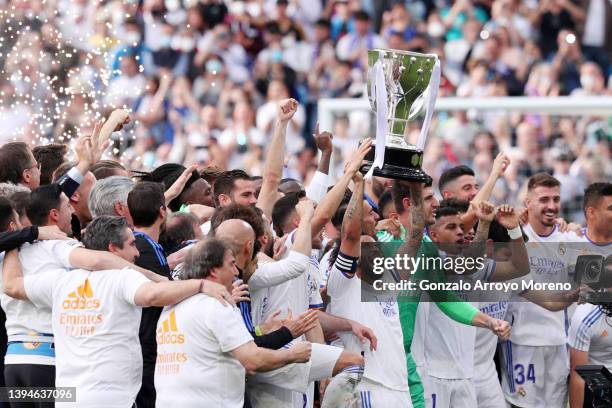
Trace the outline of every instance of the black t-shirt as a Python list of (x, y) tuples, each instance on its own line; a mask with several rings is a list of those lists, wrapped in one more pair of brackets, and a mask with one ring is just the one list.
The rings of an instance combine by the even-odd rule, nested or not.
[[(139, 232), (135, 232), (136, 245), (139, 252), (139, 256), (135, 263), (136, 265), (154, 272), (160, 275), (170, 278), (170, 271), (163, 248), (150, 237), (147, 235)], [(154, 370), (156, 358), (156, 328), (159, 317), (162, 311), (162, 307), (148, 307), (142, 309), (142, 316), (139, 333), (142, 350), (143, 362), (143, 366), (144, 370)]]

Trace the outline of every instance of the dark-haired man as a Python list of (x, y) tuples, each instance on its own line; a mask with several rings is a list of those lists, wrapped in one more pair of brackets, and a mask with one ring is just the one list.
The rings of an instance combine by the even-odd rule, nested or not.
[(612, 183), (598, 182), (588, 186), (584, 193), (583, 208), (587, 226), (583, 231), (583, 235), (582, 239), (595, 245), (603, 246), (610, 245), (612, 241)]
[[(208, 206), (212, 206), (212, 194), (211, 187), (207, 181), (199, 175), (199, 173), (194, 168), (181, 191), (177, 192), (177, 196), (168, 203), (168, 207), (173, 211), (179, 211), (183, 205), (198, 204)], [(158, 167), (150, 173), (146, 174), (142, 177), (142, 181), (159, 182), (164, 184), (165, 190), (169, 190), (187, 169), (181, 165), (173, 163), (167, 163)]]
[(444, 199), (455, 198), (469, 202), (475, 197), (479, 189), (479, 186), (476, 180), (474, 171), (466, 165), (460, 165), (445, 171), (440, 177), (438, 186), (440, 193)]
[[(587, 400), (584, 381), (575, 370), (576, 365), (597, 364), (605, 365), (608, 369), (612, 369), (612, 349), (609, 336), (602, 335), (611, 331), (609, 321), (610, 310), (597, 305), (588, 304), (579, 306), (575, 311), (571, 322), (568, 339), (568, 343), (570, 347), (570, 379), (569, 390), (570, 408), (576, 408), (586, 406)], [(585, 191), (583, 209), (586, 218), (587, 226), (580, 240), (586, 243), (584, 249), (590, 254), (599, 254), (605, 256), (612, 254), (612, 183), (598, 182), (588, 186)]]
[[(138, 266), (151, 270), (166, 279), (170, 277), (170, 270), (165, 252), (159, 242), (159, 237), (165, 226), (167, 215), (167, 209), (165, 204), (164, 187), (162, 183), (147, 181), (141, 181), (135, 185), (128, 195), (127, 202), (134, 226), (134, 235), (136, 239), (136, 246), (140, 254), (136, 262)], [(155, 398), (154, 377), (157, 345), (155, 337), (156, 325), (162, 310), (160, 307), (149, 307), (143, 309), (139, 335), (142, 349), (143, 367), (142, 387), (137, 398), (137, 406), (155, 406)]]
[(214, 203), (216, 207), (228, 205), (234, 203), (246, 206), (254, 206), (257, 202), (255, 195), (255, 186), (250, 176), (242, 170), (235, 169), (221, 173), (216, 179), (214, 185)]
[(32, 151), (33, 155), (38, 163), (40, 163), (41, 169), (40, 184), (45, 185), (52, 182), (52, 176), (55, 171), (65, 160), (65, 154), (66, 156), (68, 146), (64, 144), (53, 143), (46, 145), (33, 147)]
[[(93, 273), (82, 269), (52, 269), (36, 274), (23, 276), (16, 251), (6, 256), (3, 271), (4, 287), (8, 295), (16, 299), (27, 300), (40, 309), (52, 309), (51, 320), (54, 337), (54, 348), (57, 354), (55, 387), (77, 387), (75, 407), (115, 406), (132, 407), (140, 386), (142, 365), (137, 337), (141, 306), (163, 306), (176, 303), (199, 292), (214, 293), (218, 291), (229, 295), (224, 289), (196, 279), (177, 282), (152, 282), (140, 273), (128, 268), (98, 271)], [(103, 216), (94, 220), (88, 227), (83, 240), (86, 248), (97, 251), (107, 251), (131, 263), (138, 255), (133, 234), (125, 218)]]
[[(413, 355), (424, 381), (427, 405), (443, 407), (476, 407), (477, 396), (474, 380), (474, 346), (476, 329), (451, 320), (438, 308), (422, 301), (419, 306), (415, 339), (413, 343)], [(459, 280), (466, 281), (473, 285), (476, 281), (503, 281), (520, 277), (529, 273), (529, 266), (527, 254), (520, 230), (518, 216), (513, 209), (505, 206), (503, 211), (498, 212), (498, 219), (504, 228), (509, 230), (513, 239), (510, 245), (514, 256), (509, 260), (496, 262), (485, 258), (483, 266), (462, 271), (458, 268), (452, 271), (446, 271), (448, 281), (456, 282)], [(441, 207), (436, 211), (436, 223), (428, 227), (429, 236), (446, 262), (450, 258), (469, 256), (464, 251), (464, 234), (460, 211), (452, 206)], [(495, 207), (485, 202), (481, 204), (477, 210), (479, 225), (475, 241), (483, 242), (487, 237), (490, 224), (496, 216)], [(498, 334), (500, 327), (505, 334), (499, 337), (505, 340), (509, 333), (509, 324), (500, 318), (486, 315), (490, 322), (488, 328)], [(466, 291), (458, 294), (465, 297)]]
[(40, 165), (37, 161), (27, 145), (22, 142), (9, 142), (0, 146), (0, 182), (10, 182), (14, 184), (21, 184), (27, 187), (34, 191), (40, 184)]
[[(519, 406), (564, 408), (567, 391), (567, 377), (569, 373), (569, 361), (566, 344), (566, 328), (569, 323), (567, 310), (552, 312), (531, 303), (514, 301), (514, 296), (508, 308), (506, 320), (514, 322), (510, 339), (504, 349), (504, 359), (507, 363), (501, 380), (506, 400), (515, 405)], [(567, 251), (568, 243), (580, 241), (574, 232), (560, 232), (557, 222), (560, 206), (560, 182), (546, 173), (537, 173), (528, 180), (526, 204), (528, 215), (528, 224), (524, 229), (530, 243), (528, 250), (531, 267), (531, 273), (535, 279), (546, 277), (548, 281), (564, 281), (572, 261), (571, 251)]]

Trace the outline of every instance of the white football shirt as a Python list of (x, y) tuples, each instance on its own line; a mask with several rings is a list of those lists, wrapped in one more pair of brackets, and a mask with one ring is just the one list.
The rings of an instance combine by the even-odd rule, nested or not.
[(242, 408), (244, 402), (245, 380), (245, 369), (237, 359), (232, 356), (231, 351), (254, 340), (245, 327), (238, 307), (222, 305), (218, 300), (203, 294), (198, 294), (170, 307), (165, 307), (159, 319), (157, 329), (157, 358), (155, 374), (155, 386), (157, 393), (156, 406), (160, 408), (171, 407), (198, 408), (207, 406), (230, 408)]
[[(421, 300), (417, 312), (417, 321), (415, 325), (415, 334), (412, 347), (415, 363), (420, 366), (431, 376), (444, 379), (468, 379), (474, 376), (474, 355), (476, 328), (472, 326), (467, 326), (454, 321), (447, 316), (436, 306), (428, 304), (429, 296), (424, 292), (425, 301)], [(454, 275), (448, 277), (449, 282), (459, 279), (472, 283), (478, 280), (487, 282), (495, 269), (495, 261), (488, 259), (484, 267), (473, 274), (460, 276)], [(461, 298), (466, 293), (456, 292)], [(477, 302), (472, 302), (473, 306), (478, 307)]]
[[(545, 309), (535, 304), (517, 298), (518, 294), (514, 294), (508, 307), (506, 320), (512, 325), (510, 341), (515, 344), (531, 346), (557, 346), (566, 344), (566, 336), (569, 323), (567, 310), (554, 312)], [(566, 243), (577, 242), (579, 237), (574, 233), (561, 233), (556, 225), (551, 235), (546, 236), (539, 236), (529, 225), (524, 228), (524, 232), (530, 240), (526, 244), (529, 256), (531, 272), (523, 280), (533, 279), (537, 281), (566, 281), (574, 252), (567, 249), (571, 247)], [(542, 330), (543, 326), (547, 330)]]
[(589, 304), (578, 305), (575, 311), (571, 322), (568, 339), (568, 344), (575, 349), (588, 352), (588, 364), (593, 365), (604, 365), (608, 370), (612, 370), (612, 319), (606, 315), (600, 306)]
[(403, 343), (403, 335), (399, 317), (399, 311), (396, 299), (391, 297), (380, 298), (378, 302), (362, 302), (361, 296), (362, 286), (361, 280), (355, 275), (351, 277), (345, 273), (350, 271), (351, 258), (340, 254), (330, 272), (327, 287), (327, 293), (331, 297), (334, 313), (337, 316), (356, 321), (372, 329), (378, 340), (377, 350), (372, 352), (369, 343), (363, 344), (351, 333), (346, 332), (338, 333), (347, 349), (359, 353), (364, 351), (365, 366), (364, 377), (385, 387), (399, 391), (408, 391), (406, 359)]
[(23, 277), (26, 294), (33, 304), (40, 308), (52, 308), (52, 322), (56, 352), (56, 387), (77, 387), (76, 404), (56, 403), (57, 406), (98, 407), (131, 407), (141, 386), (142, 370), (142, 359), (138, 334), (142, 309), (134, 303), (134, 298), (137, 290), (149, 280), (139, 272), (126, 268), (122, 270), (109, 270), (92, 272), (79, 269), (69, 271), (55, 270)]

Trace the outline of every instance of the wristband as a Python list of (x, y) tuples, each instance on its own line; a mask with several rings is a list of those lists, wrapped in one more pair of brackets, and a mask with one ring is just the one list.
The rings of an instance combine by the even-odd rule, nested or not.
[(180, 213), (189, 213), (189, 209), (187, 204), (182, 204), (179, 210)]
[(507, 230), (507, 231), (509, 235), (512, 240), (517, 239), (522, 237), (522, 231), (520, 227), (520, 226), (515, 227), (515, 228)]
[(263, 334), (262, 330), (261, 330), (260, 326), (255, 326), (254, 330), (257, 337), (258, 336), (262, 336)]

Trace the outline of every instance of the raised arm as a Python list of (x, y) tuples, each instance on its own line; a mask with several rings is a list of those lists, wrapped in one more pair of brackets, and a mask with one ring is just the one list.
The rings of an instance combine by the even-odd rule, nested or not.
[(293, 99), (287, 99), (279, 102), (278, 116), (276, 121), (272, 138), (269, 145), (263, 172), (262, 185), (256, 206), (261, 209), (268, 218), (271, 219), (272, 209), (276, 200), (278, 199), (278, 189), (282, 175), (285, 153), (285, 142), (287, 126), (289, 122), (297, 110), (299, 104)]
[[(470, 204), (477, 206), (482, 202), (488, 201), (490, 197), (498, 179), (503, 176), (505, 171), (511, 162), (509, 157), (505, 153), (500, 152), (494, 161), (491, 173)], [(470, 206), (470, 209), (461, 217), (466, 229), (472, 228), (478, 220), (475, 207)]]
[(350, 181), (359, 170), (366, 155), (370, 151), (372, 144), (372, 139), (366, 139), (361, 144), (357, 150), (353, 155), (347, 164), (344, 175), (340, 179), (321, 201), (315, 211), (311, 227), (311, 233), (313, 237), (318, 235), (325, 225), (332, 217), (341, 203), (347, 188)]
[(25, 289), (21, 265), (19, 259), (18, 250), (12, 250), (6, 254), (3, 263), (3, 290), (5, 294), (13, 298), (23, 300), (27, 300), (27, 295)]
[(491, 277), (491, 281), (503, 281), (512, 279), (527, 275), (530, 271), (529, 256), (523, 238), (522, 230), (520, 230), (518, 213), (510, 206), (506, 204), (499, 207), (497, 213), (497, 219), (500, 224), (507, 229), (511, 239), (510, 247), (512, 252), (512, 255), (509, 261), (501, 262), (497, 262), (495, 269)]
[[(403, 225), (407, 231), (405, 243), (399, 248), (398, 254), (403, 255), (407, 255), (410, 257), (414, 257), (421, 246), (423, 235), (423, 231), (425, 227), (426, 221), (425, 211), (423, 201), (423, 185), (420, 183), (410, 183), (409, 193), (410, 207), (410, 216), (407, 224)], [(403, 279), (410, 279), (405, 274), (406, 270), (402, 270), (401, 275)]]
[(305, 188), (307, 197), (317, 203), (319, 203), (324, 197), (327, 192), (327, 189), (329, 185), (329, 169), (331, 158), (333, 151), (332, 138), (334, 137), (328, 132), (326, 131), (319, 133), (319, 124), (317, 123), (314, 136), (317, 147), (321, 151), (321, 155), (317, 170), (310, 181), (309, 185)]
[(345, 255), (353, 257), (360, 257), (360, 244), (363, 214), (364, 181), (363, 176), (360, 172), (356, 172), (353, 177), (354, 189), (343, 219), (341, 230), (341, 239), (340, 252)]

